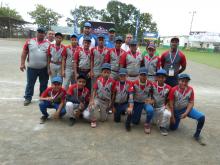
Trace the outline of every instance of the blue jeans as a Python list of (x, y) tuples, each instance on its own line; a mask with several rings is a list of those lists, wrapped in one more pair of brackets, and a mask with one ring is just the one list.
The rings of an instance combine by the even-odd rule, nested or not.
[[(198, 124), (197, 122), (197, 128), (195, 133), (194, 136), (199, 136), (204, 124), (205, 120), (205, 115), (201, 112), (200, 112), (194, 108), (192, 108), (192, 109), (187, 116), (195, 120), (197, 120)], [(174, 115), (176, 122), (175, 120), (175, 124), (170, 123), (172, 124), (170, 124), (170, 128), (171, 130), (175, 130), (178, 129), (179, 124), (181, 119), (181, 116), (184, 112), (185, 114), (186, 108), (185, 108), (181, 110), (174, 110)]]
[(145, 122), (149, 124), (151, 121), (153, 117), (154, 111), (152, 105), (143, 103), (135, 102), (134, 101), (134, 106), (132, 114), (132, 119), (131, 119), (133, 124), (139, 124), (141, 117), (142, 109), (144, 109), (145, 110), (147, 114)]
[(171, 86), (172, 87), (176, 86), (177, 84), (178, 86), (178, 75), (170, 77), (169, 76), (167, 77), (165, 83)]
[(39, 76), (40, 90), (40, 95), (42, 94), (44, 90), (46, 90), (48, 83), (49, 76), (47, 71), (47, 67), (42, 69), (37, 69), (29, 68), (28, 66), (27, 71), (27, 82), (25, 92), (25, 96), (23, 97), (27, 100), (30, 100), (31, 102), (32, 98), (32, 97), (34, 93), (34, 87), (37, 79)]
[(114, 121), (116, 122), (120, 122), (121, 120), (121, 114), (126, 111), (127, 107), (128, 107), (128, 103), (127, 102), (125, 103), (120, 103), (122, 104), (116, 103), (114, 105), (116, 112), (114, 114)]
[[(56, 112), (59, 106), (59, 104), (57, 103), (50, 104), (52, 103), (48, 101), (40, 101), (39, 106), (41, 113), (42, 111), (43, 116), (44, 116), (48, 117), (49, 115), (47, 112), (47, 108), (52, 108), (56, 109)], [(66, 111), (64, 107), (66, 106), (64, 106), (61, 111), (60, 114), (61, 117), (65, 115)]]

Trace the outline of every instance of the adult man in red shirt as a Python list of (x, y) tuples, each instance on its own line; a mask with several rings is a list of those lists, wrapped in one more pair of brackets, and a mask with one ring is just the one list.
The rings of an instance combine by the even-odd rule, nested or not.
[(178, 74), (182, 73), (185, 70), (186, 66), (186, 59), (184, 54), (178, 48), (179, 42), (179, 38), (177, 37), (172, 37), (170, 45), (171, 45), (171, 49), (165, 52), (161, 55), (161, 64), (162, 68), (166, 70), (168, 74), (168, 76), (166, 80), (166, 84), (167, 84), (173, 87), (177, 85), (178, 83)]

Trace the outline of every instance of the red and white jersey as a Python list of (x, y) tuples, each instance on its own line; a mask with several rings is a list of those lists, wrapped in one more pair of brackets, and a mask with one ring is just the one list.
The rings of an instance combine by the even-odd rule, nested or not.
[(133, 82), (134, 92), (134, 102), (145, 102), (146, 99), (151, 97), (153, 93), (153, 85), (151, 81), (147, 80), (145, 84), (144, 82), (143, 86), (140, 82), (140, 80), (137, 80)]
[(36, 69), (41, 69), (46, 67), (47, 65), (47, 51), (50, 44), (48, 41), (44, 40), (40, 42), (37, 41), (37, 38), (34, 38), (27, 40), (23, 47), (24, 50), (27, 51), (28, 51), (28, 67)]
[(170, 92), (169, 95), (169, 100), (175, 101), (174, 102), (174, 110), (179, 110), (183, 109), (187, 107), (189, 103), (194, 101), (194, 93), (193, 88), (189, 86), (184, 89), (180, 89), (178, 85), (174, 87), (173, 87)]
[(105, 58), (105, 62), (108, 63), (112, 64), (111, 65), (111, 70), (117, 72), (118, 72), (120, 68), (119, 61), (120, 63), (120, 59), (123, 53), (124, 55), (125, 51), (121, 49), (118, 50), (114, 48), (112, 49), (110, 49)]
[(137, 76), (139, 74), (139, 70), (142, 62), (143, 60), (143, 58), (140, 52), (136, 52), (136, 54), (132, 54), (131, 51), (126, 52), (128, 53), (123, 54), (120, 60), (120, 64), (125, 68), (126, 68), (129, 76)]
[(83, 89), (79, 89), (77, 84), (72, 84), (69, 88), (67, 92), (67, 95), (73, 96), (75, 100), (79, 102), (88, 103), (89, 101), (90, 93), (88, 88), (84, 87)]
[(151, 56), (147, 55), (144, 57), (144, 62), (145, 66), (148, 71), (148, 75), (153, 76), (155, 76), (158, 69), (160, 69), (160, 58), (157, 56), (149, 57)]
[(73, 66), (74, 58), (74, 54), (79, 47), (78, 46), (72, 47), (74, 46), (70, 45), (66, 47), (65, 52), (62, 54), (63, 58), (64, 56), (66, 60), (65, 64), (66, 63), (65, 67), (68, 68), (72, 68)]
[(75, 53), (74, 58), (75, 56), (75, 61), (79, 69), (84, 69), (88, 70), (91, 69), (91, 62), (90, 64), (91, 60), (91, 50), (86, 50), (83, 48), (79, 48)]
[(91, 60), (94, 65), (93, 68), (93, 70), (95, 77), (99, 76), (101, 73), (101, 66), (104, 62), (105, 57), (108, 52), (108, 48), (104, 47), (101, 50), (98, 46), (94, 48), (92, 48), (91, 53)]
[(53, 103), (59, 103), (64, 102), (66, 97), (66, 93), (65, 89), (61, 88), (60, 89), (59, 91), (54, 91), (53, 87), (48, 87), (41, 95), (41, 97), (45, 98), (48, 97), (52, 97), (53, 99)]
[(48, 55), (51, 59), (51, 61), (57, 63), (61, 63), (62, 59), (62, 54), (66, 53), (65, 52), (65, 47), (62, 43), (60, 46), (58, 46), (55, 44), (51, 44), (48, 49)]
[(111, 78), (108, 78), (106, 81), (101, 75), (96, 81), (94, 85), (94, 89), (98, 90), (96, 92), (96, 97), (102, 100), (112, 101), (111, 100), (112, 93), (115, 91), (115, 80)]
[(164, 83), (163, 86), (159, 86), (158, 83), (159, 82), (154, 82), (153, 85), (153, 98), (155, 101), (154, 107), (156, 108), (160, 108), (165, 106), (167, 103), (169, 93), (171, 89), (172, 88), (168, 85)]
[(133, 83), (127, 80), (122, 84), (120, 81), (116, 81), (115, 90), (116, 95), (115, 98), (115, 103), (124, 103), (128, 102), (129, 95), (131, 92), (132, 94), (134, 90), (133, 85)]

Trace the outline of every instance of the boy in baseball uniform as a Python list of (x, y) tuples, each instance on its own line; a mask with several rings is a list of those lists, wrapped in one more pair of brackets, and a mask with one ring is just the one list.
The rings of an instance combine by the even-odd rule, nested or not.
[(52, 86), (47, 88), (42, 94), (40, 98), (40, 101), (39, 106), (40, 110), (43, 115), (41, 118), (41, 124), (42, 124), (48, 119), (49, 115), (47, 112), (47, 108), (51, 108), (56, 109), (56, 111), (54, 115), (54, 118), (57, 119), (65, 115), (66, 112), (64, 107), (66, 95), (66, 91), (62, 88), (62, 78), (59, 76), (55, 76), (57, 77), (53, 77), (51, 81), (52, 82)]
[(64, 87), (66, 91), (71, 83), (75, 80), (74, 67), (73, 69), (74, 61), (74, 54), (79, 47), (78, 48), (78, 44), (77, 35), (75, 34), (70, 35), (71, 45), (67, 46), (65, 49), (65, 53), (62, 54), (62, 76), (64, 80), (63, 84), (63, 88)]
[(171, 120), (170, 129), (173, 130), (177, 130), (180, 122), (181, 120), (186, 118), (187, 117), (191, 118), (197, 121), (197, 127), (193, 137), (198, 142), (202, 145), (206, 145), (205, 144), (201, 138), (200, 134), (202, 129), (205, 122), (205, 115), (201, 112), (194, 108), (194, 91), (192, 87), (188, 85), (190, 80), (191, 80), (190, 76), (187, 74), (180, 74), (178, 78), (178, 85), (172, 88), (169, 94), (169, 103), (172, 115), (171, 116)]
[(67, 92), (66, 103), (66, 109), (67, 115), (69, 118), (69, 125), (72, 126), (73, 126), (75, 122), (80, 116), (87, 107), (89, 103), (90, 92), (89, 92), (88, 88), (84, 87), (86, 86), (86, 77), (82, 76), (84, 75), (79, 75), (77, 79), (77, 83), (74, 84), (70, 86)]
[(102, 71), (101, 75), (96, 81), (93, 87), (93, 92), (90, 103), (90, 107), (92, 107), (91, 118), (91, 127), (96, 127), (96, 118), (95, 111), (98, 110), (100, 114), (100, 121), (105, 122), (103, 121), (107, 120), (107, 116), (109, 107), (112, 107), (112, 101), (114, 97), (115, 84), (115, 80), (110, 77), (111, 71), (111, 65), (108, 63), (104, 63), (102, 66)]
[(153, 91), (154, 107), (153, 105), (154, 111), (154, 116), (153, 120), (155, 124), (159, 127), (160, 131), (161, 134), (165, 136), (168, 135), (168, 130), (170, 122), (171, 113), (167, 105), (168, 101), (168, 95), (171, 89), (171, 87), (165, 83), (167, 75), (167, 72), (163, 69), (161, 69), (156, 72), (156, 82), (153, 83)]
[(63, 39), (63, 35), (61, 33), (57, 32), (55, 35), (55, 39), (56, 43), (55, 44), (51, 44), (48, 49), (48, 73), (51, 77), (52, 78), (56, 76), (61, 76), (61, 70), (62, 58), (62, 54), (66, 53), (65, 52), (65, 46), (62, 44), (61, 43)]
[(115, 95), (114, 102), (114, 121), (116, 122), (120, 122), (121, 120), (121, 115), (127, 111), (129, 117), (131, 117), (131, 112), (133, 108), (133, 86), (132, 82), (128, 81), (127, 78), (127, 70), (124, 68), (120, 68), (119, 73), (119, 79), (117, 82), (116, 80), (115, 91), (114, 97)]
[[(144, 131), (146, 134), (150, 134), (151, 130), (151, 121), (153, 117), (154, 112), (152, 106), (154, 102), (152, 97), (153, 95), (153, 86), (151, 81), (147, 80), (147, 70), (145, 67), (141, 67), (139, 71), (139, 79), (133, 82), (134, 94), (134, 107), (132, 113), (132, 118), (131, 122), (136, 125), (139, 124), (141, 117), (142, 112), (143, 108), (145, 110), (147, 114), (144, 126)], [(129, 130), (130, 130), (130, 123), (128, 122), (126, 122), (126, 129)]]

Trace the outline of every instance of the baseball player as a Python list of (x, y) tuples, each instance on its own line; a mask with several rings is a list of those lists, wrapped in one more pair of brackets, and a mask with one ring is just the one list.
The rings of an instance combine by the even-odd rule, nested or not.
[(79, 47), (78, 48), (78, 44), (77, 35), (76, 34), (72, 34), (70, 37), (71, 43), (71, 45), (67, 46), (65, 50), (65, 53), (62, 54), (62, 76), (64, 79), (63, 85), (65, 90), (67, 90), (69, 86), (69, 84), (75, 80), (75, 76), (73, 67), (74, 65), (74, 54)]
[[(132, 113), (132, 123), (137, 125), (138, 124), (139, 124), (141, 118), (141, 114), (143, 109), (147, 112), (147, 114), (144, 126), (144, 131), (146, 134), (150, 134), (151, 130), (151, 119), (152, 121), (154, 111), (152, 106), (154, 102), (153, 97), (153, 85), (151, 81), (147, 80), (147, 70), (145, 67), (141, 67), (139, 71), (139, 79), (133, 82), (134, 94), (134, 107)], [(129, 130), (130, 130), (130, 123), (128, 122), (126, 122), (126, 129)]]
[(121, 115), (127, 111), (129, 117), (130, 116), (131, 118), (131, 112), (133, 108), (133, 86), (132, 82), (128, 81), (127, 78), (127, 70), (124, 68), (120, 68), (119, 73), (119, 79), (120, 80), (116, 81), (115, 90), (115, 95), (114, 93), (115, 98), (113, 99), (114, 103), (114, 121), (116, 122), (120, 122), (121, 120)]
[(156, 56), (155, 54), (156, 48), (154, 44), (149, 44), (147, 48), (148, 54), (149, 55), (144, 56), (144, 62), (145, 66), (148, 71), (148, 80), (153, 81), (155, 81), (155, 76), (158, 69), (159, 71), (160, 67), (160, 60), (159, 56)]
[(108, 63), (104, 63), (102, 66), (102, 71), (101, 75), (96, 81), (96, 82), (93, 87), (93, 92), (90, 103), (90, 107), (92, 107), (91, 116), (91, 127), (96, 127), (96, 118), (95, 111), (98, 110), (99, 110), (100, 114), (100, 119), (103, 123), (106, 119), (107, 121), (107, 116), (109, 107), (112, 107), (112, 101), (114, 97), (115, 83), (114, 78), (113, 80), (110, 76), (111, 70), (111, 65)]
[(100, 75), (101, 73), (101, 66), (104, 62), (105, 57), (108, 52), (108, 47), (107, 49), (104, 45), (104, 36), (103, 34), (99, 34), (97, 38), (98, 38), (98, 46), (94, 48), (92, 48), (91, 53), (91, 77), (93, 80), (93, 84)]
[(75, 53), (74, 55), (75, 59), (74, 68), (75, 77), (75, 81), (77, 81), (78, 74), (79, 75), (84, 75), (87, 79), (86, 86), (90, 91), (91, 89), (91, 57), (91, 52), (90, 48), (91, 40), (89, 37), (84, 37), (83, 48), (78, 49)]
[(170, 130), (174, 130), (178, 129), (179, 124), (181, 120), (187, 117), (191, 118), (197, 121), (197, 126), (196, 131), (194, 134), (194, 139), (202, 145), (205, 145), (204, 141), (201, 139), (200, 134), (202, 129), (205, 122), (205, 115), (201, 112), (194, 108), (194, 91), (192, 87), (188, 85), (190, 80), (191, 80), (190, 76), (187, 74), (180, 74), (178, 78), (178, 85), (172, 88), (169, 94), (169, 103), (172, 115), (171, 118)]
[(130, 47), (130, 51), (127, 52), (122, 55), (120, 59), (120, 67), (122, 68), (126, 68), (128, 73), (128, 80), (133, 81), (138, 79), (139, 71), (140, 68), (143, 64), (143, 59), (141, 53), (137, 51), (137, 41), (135, 40), (133, 40), (129, 43)]
[(77, 78), (77, 83), (74, 84), (70, 86), (67, 92), (67, 96), (66, 101), (67, 99), (66, 105), (66, 109), (67, 115), (69, 118), (69, 125), (72, 126), (73, 126), (77, 118), (79, 118), (82, 113), (83, 115), (83, 112), (87, 107), (89, 103), (90, 92), (89, 92), (88, 88), (84, 87), (86, 86), (86, 77), (82, 76), (84, 75), (79, 75)]
[(47, 120), (49, 115), (47, 112), (47, 108), (52, 108), (56, 109), (56, 111), (54, 115), (54, 118), (57, 119), (65, 115), (66, 112), (64, 106), (65, 102), (66, 92), (62, 87), (62, 78), (59, 76), (55, 76), (57, 77), (53, 77), (51, 81), (52, 82), (52, 86), (47, 88), (42, 94), (40, 98), (40, 101), (39, 106), (40, 110), (43, 115), (41, 118), (41, 124), (42, 124)]
[(111, 77), (116, 80), (118, 79), (118, 72), (120, 68), (119, 61), (120, 63), (120, 59), (122, 55), (123, 54), (126, 52), (121, 49), (121, 45), (123, 41), (123, 38), (121, 36), (117, 36), (115, 39), (115, 48), (109, 50), (109, 51), (105, 57), (105, 61), (106, 63), (110, 63), (111, 65)]
[(156, 72), (156, 82), (153, 83), (153, 88), (154, 110), (154, 116), (153, 120), (155, 124), (159, 127), (160, 131), (161, 134), (165, 136), (168, 135), (168, 130), (170, 121), (171, 113), (167, 105), (168, 101), (168, 95), (171, 89), (171, 88), (169, 85), (165, 84), (166, 76), (167, 78), (167, 72), (163, 69), (161, 69)]
[(48, 73), (51, 77), (52, 78), (56, 76), (61, 76), (61, 71), (62, 57), (65, 52), (65, 46), (62, 44), (61, 43), (63, 39), (63, 35), (61, 33), (57, 32), (55, 35), (56, 44), (51, 44), (48, 49)]

